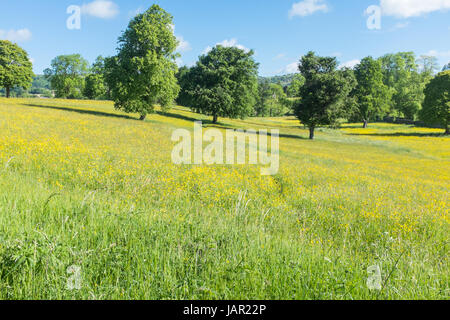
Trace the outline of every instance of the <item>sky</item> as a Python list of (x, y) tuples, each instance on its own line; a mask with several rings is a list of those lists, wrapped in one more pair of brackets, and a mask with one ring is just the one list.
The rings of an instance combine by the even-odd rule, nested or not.
[[(116, 54), (117, 40), (133, 16), (148, 9), (154, 2), (174, 16), (175, 34), (180, 42), (178, 49), (181, 56), (177, 64), (191, 66), (197, 61), (199, 56), (215, 45), (236, 46), (246, 50), (252, 49), (255, 53), (255, 60), (260, 64), (259, 71), (262, 76), (280, 75), (295, 72), (300, 57), (311, 50), (320, 55), (337, 57), (341, 66), (353, 66), (366, 56), (378, 57), (388, 53), (413, 50), (417, 55), (432, 55), (437, 57), (441, 68), (450, 61), (450, 0), (163, 0), (155, 1), (131, 0), (0, 0), (0, 38), (16, 42), (28, 52), (36, 74), (42, 74), (44, 69), (50, 66), (51, 60), (58, 55), (78, 53), (92, 63), (98, 55), (109, 56)], [(74, 19), (69, 19), (80, 9), (80, 28), (73, 28)], [(76, 6), (76, 10), (68, 12), (69, 6)]]

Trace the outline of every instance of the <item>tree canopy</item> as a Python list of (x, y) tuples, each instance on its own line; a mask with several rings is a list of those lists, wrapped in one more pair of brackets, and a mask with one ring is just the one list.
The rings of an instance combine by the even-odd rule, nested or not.
[(176, 52), (178, 42), (174, 34), (173, 23), (173, 17), (158, 5), (152, 5), (150, 9), (132, 19), (124, 33), (119, 39), (118, 56), (106, 59), (106, 81), (111, 91), (111, 96), (115, 103), (115, 107), (129, 113), (139, 113), (143, 121), (147, 114), (153, 112), (155, 104), (159, 104), (164, 108), (168, 108), (177, 97), (180, 89), (175, 76), (178, 70), (175, 60), (178, 56)]
[(88, 62), (79, 54), (74, 54), (70, 55), (61, 55), (52, 60), (51, 67), (43, 71), (49, 80), (52, 88), (55, 92), (57, 98), (81, 98), (84, 87), (84, 80), (89, 68)]
[(84, 89), (83, 93), (86, 98), (90, 99), (104, 99), (108, 97), (107, 87), (105, 83), (105, 59), (100, 55), (93, 64), (90, 70), (90, 73), (86, 76)]
[(430, 125), (440, 125), (444, 127), (446, 134), (450, 134), (449, 126), (450, 122), (450, 70), (440, 73), (428, 83), (425, 89), (425, 98), (420, 115), (421, 120)]
[(413, 52), (402, 52), (394, 54), (388, 54), (380, 58), (383, 72), (383, 81), (388, 87), (392, 88), (392, 108), (389, 112), (395, 116), (402, 116), (414, 120), (420, 109), (424, 98), (423, 93), (424, 83), (422, 75), (419, 73), (415, 55)]
[(27, 52), (17, 45), (5, 40), (0, 40), (0, 87), (4, 87), (6, 91), (6, 97), (10, 98), (10, 90), (15, 87), (19, 87), (26, 89), (30, 87), (32, 83), (34, 75), (32, 68), (32, 64), (28, 56)]
[(300, 74), (296, 74), (292, 80), (291, 84), (287, 87), (286, 94), (287, 92), (287, 96), (292, 98), (295, 97), (299, 97), (300, 92), (300, 88), (304, 85), (305, 81), (304, 77)]
[(257, 103), (255, 107), (255, 115), (257, 116), (264, 117), (268, 116), (270, 117), (283, 116), (289, 111), (290, 103), (285, 92), (284, 91), (282, 86), (278, 84), (270, 83), (267, 81), (263, 81), (265, 82), (259, 84), (258, 89), (258, 96)]
[(253, 58), (253, 51), (247, 52), (241, 49), (234, 47), (224, 47), (219, 45), (215, 47), (208, 53), (200, 57), (196, 65), (189, 70), (186, 92), (190, 95), (187, 100), (188, 104), (194, 111), (208, 115), (213, 116), (213, 123), (217, 122), (219, 117), (240, 118), (244, 118), (252, 114), (256, 103), (257, 89), (258, 84), (257, 79), (258, 65)]

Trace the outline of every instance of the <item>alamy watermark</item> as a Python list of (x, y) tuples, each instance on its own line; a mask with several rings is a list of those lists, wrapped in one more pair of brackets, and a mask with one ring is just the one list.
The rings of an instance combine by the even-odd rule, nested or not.
[(367, 23), (367, 28), (370, 30), (380, 30), (381, 28), (381, 22), (382, 10), (380, 6), (374, 5), (370, 5), (366, 10), (364, 14), (368, 16)]
[(375, 265), (368, 267), (367, 272), (368, 274), (367, 283), (366, 283), (369, 290), (378, 290), (378, 291), (382, 289), (382, 277), (381, 270), (380, 266), (376, 265)]
[(66, 21), (66, 25), (67, 29), (72, 30), (80, 30), (81, 28), (81, 7), (76, 5), (71, 5), (67, 8), (66, 13), (70, 15), (69, 16)]
[[(204, 130), (201, 120), (194, 123), (194, 137), (188, 129), (178, 129), (173, 132), (172, 137), (172, 141), (177, 143), (174, 147), (172, 153), (172, 160), (174, 164), (199, 165), (205, 164), (208, 165), (243, 165), (247, 164), (265, 166), (261, 168), (261, 175), (274, 175), (278, 173), (279, 167), (279, 130), (271, 130), (270, 133), (266, 130), (238, 130), (226, 129), (225, 138), (221, 130), (212, 128)], [(270, 137), (270, 153), (269, 150), (269, 135)], [(247, 145), (248, 147), (248, 158), (247, 155)], [(204, 149), (204, 143), (207, 144)]]
[(70, 276), (68, 277), (66, 286), (67, 290), (81, 290), (82, 286), (81, 267), (79, 266), (73, 265), (67, 268), (67, 272)]

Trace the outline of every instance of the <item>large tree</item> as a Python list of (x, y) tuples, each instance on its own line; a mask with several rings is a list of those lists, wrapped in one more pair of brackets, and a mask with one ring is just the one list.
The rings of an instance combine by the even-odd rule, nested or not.
[(32, 69), (32, 64), (26, 51), (21, 48), (17, 45), (5, 40), (0, 40), (0, 87), (4, 87), (6, 92), (6, 97), (9, 98), (11, 88), (20, 87), (24, 89), (28, 89), (32, 83), (34, 75)]
[(305, 83), (300, 90), (300, 98), (295, 104), (295, 113), (298, 118), (304, 125), (308, 126), (310, 133), (309, 138), (314, 140), (314, 134), (315, 130), (318, 126), (334, 124), (337, 119), (343, 115), (346, 99), (355, 85), (353, 73), (337, 70), (337, 60), (333, 57), (322, 57), (316, 56), (314, 52), (310, 52), (302, 57), (298, 68), (305, 79)]
[(442, 125), (445, 129), (445, 134), (450, 134), (450, 127), (449, 129), (450, 121), (450, 70), (440, 73), (428, 83), (425, 89), (425, 98), (420, 115), (421, 120), (428, 124), (435, 125)]
[(356, 86), (352, 93), (356, 100), (356, 115), (358, 119), (364, 123), (363, 127), (367, 129), (368, 122), (377, 118), (384, 116), (388, 110), (389, 106), (389, 102), (391, 98), (391, 94), (389, 89), (383, 82), (383, 75), (381, 67), (381, 62), (370, 57), (366, 57), (355, 67), (354, 72), (357, 82)]
[(190, 71), (190, 86), (188, 90), (189, 96), (189, 105), (194, 111), (208, 115), (213, 116), (213, 122), (216, 123), (219, 117), (242, 118), (253, 114), (256, 102), (257, 90), (257, 79), (258, 65), (253, 58), (253, 51), (247, 52), (241, 49), (234, 47), (224, 47), (219, 45), (215, 47), (206, 55), (202, 55), (197, 63)]
[(118, 56), (106, 59), (106, 81), (111, 91), (111, 95), (115, 103), (115, 107), (129, 113), (139, 113), (143, 121), (148, 113), (153, 113), (155, 104), (159, 104), (165, 109), (169, 107), (177, 97), (180, 89), (175, 76), (178, 69), (175, 61), (178, 56), (176, 52), (178, 42), (174, 34), (173, 23), (173, 17), (158, 5), (153, 5), (145, 13), (137, 15), (129, 24), (127, 29), (119, 39)]
[(49, 80), (57, 98), (81, 98), (84, 87), (84, 81), (89, 69), (88, 62), (79, 54), (74, 54), (70, 55), (61, 55), (52, 60), (51, 67), (43, 71)]

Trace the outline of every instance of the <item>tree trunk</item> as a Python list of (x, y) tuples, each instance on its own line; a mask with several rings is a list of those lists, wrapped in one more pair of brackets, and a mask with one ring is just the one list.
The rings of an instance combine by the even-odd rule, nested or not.
[(6, 87), (6, 98), (10, 98), (10, 87)]
[(217, 115), (213, 115), (213, 122), (215, 125), (218, 121), (218, 116)]
[(368, 126), (368, 121), (366, 120), (364, 120), (363, 128), (366, 129)]
[(139, 120), (142, 121), (144, 121), (146, 117), (146, 115), (141, 115)]
[(450, 128), (447, 124), (446, 128), (445, 135), (450, 135)]
[(314, 139), (315, 127), (311, 127), (309, 128), (310, 134), (309, 139), (313, 140)]

